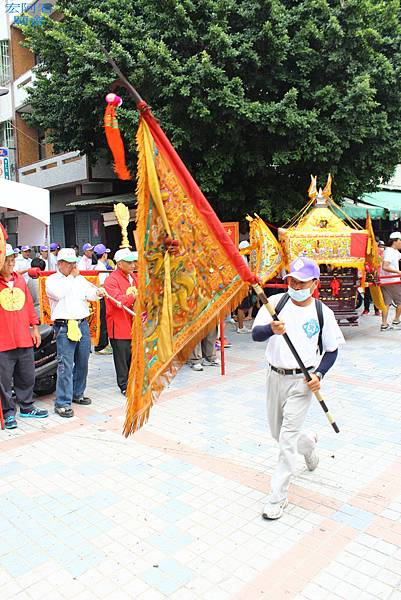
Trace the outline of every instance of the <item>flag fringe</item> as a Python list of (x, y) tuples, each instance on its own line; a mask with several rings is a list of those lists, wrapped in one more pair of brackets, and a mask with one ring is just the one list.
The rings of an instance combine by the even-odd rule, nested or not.
[[(201, 323), (199, 329), (196, 334), (186, 346), (176, 353), (168, 365), (164, 366), (163, 371), (156, 375), (149, 390), (143, 396), (143, 407), (135, 412), (127, 396), (127, 413), (123, 432), (126, 437), (138, 430), (148, 421), (151, 408), (156, 402), (162, 391), (171, 381), (175, 376), (180, 368), (188, 361), (195, 346), (204, 339), (209, 332), (219, 324), (222, 312), (224, 317), (236, 309), (248, 293), (249, 284), (244, 284), (233, 296), (220, 312), (212, 316), (213, 317), (203, 324)], [(143, 360), (137, 355), (137, 360), (133, 361), (130, 371), (127, 393), (132, 390), (135, 394), (136, 384), (140, 375), (144, 370)], [(135, 339), (135, 330), (133, 333), (133, 339)], [(141, 386), (141, 379), (139, 383)]]
[(137, 209), (136, 213), (137, 229), (136, 227), (139, 254), (138, 267), (138, 293), (135, 306), (136, 315), (133, 320), (132, 339), (132, 357), (127, 390), (127, 410), (123, 432), (126, 437), (138, 430), (147, 422), (152, 407), (156, 402), (162, 391), (175, 376), (177, 372), (188, 360), (195, 346), (218, 324), (221, 314), (226, 315), (236, 308), (247, 295), (249, 287), (249, 283), (243, 283), (222, 306), (216, 306), (216, 312), (212, 315), (208, 314), (208, 318), (200, 316), (198, 320), (199, 326), (196, 333), (184, 347), (176, 351), (169, 363), (165, 364), (159, 373), (155, 373), (147, 391), (143, 393), (143, 384), (145, 372), (145, 361), (142, 350), (143, 344), (143, 328), (141, 311), (145, 304), (146, 274), (146, 261), (144, 251), (147, 222), (149, 191), (147, 172), (146, 155), (141, 127), (139, 126), (136, 139), (138, 160), (137, 167)]

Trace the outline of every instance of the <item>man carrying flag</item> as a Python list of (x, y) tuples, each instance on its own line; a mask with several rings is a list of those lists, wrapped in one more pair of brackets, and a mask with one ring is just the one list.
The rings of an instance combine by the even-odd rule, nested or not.
[[(139, 257), (138, 268), (138, 294), (136, 299), (132, 335), (132, 362), (127, 391), (127, 412), (124, 430), (125, 435), (135, 432), (147, 421), (152, 405), (167, 383), (187, 360), (193, 348), (218, 322), (222, 313), (228, 314), (245, 296), (250, 283), (274, 320), (279, 320), (259, 284), (259, 278), (250, 270), (227, 234), (213, 210), (169, 141), (147, 105), (128, 81), (104, 48), (103, 50), (119, 79), (135, 100), (140, 116), (137, 138), (138, 157), (137, 166), (137, 221), (136, 238)], [(107, 106), (104, 117), (105, 133), (114, 158), (114, 169), (121, 179), (130, 179), (130, 174), (125, 165), (125, 153), (118, 126), (116, 108), (122, 104), (122, 99), (112, 92), (106, 96)], [(313, 380), (286, 333), (284, 338), (307, 381)], [(334, 430), (338, 432), (338, 427), (320, 394), (315, 390), (315, 395)]]
[[(295, 472), (297, 451), (304, 456), (307, 468), (312, 471), (317, 467), (319, 460), (315, 447), (317, 439), (316, 434), (304, 433), (302, 429), (313, 393), (319, 391), (321, 380), (337, 359), (339, 345), (344, 343), (344, 338), (335, 318), (333, 311), (320, 301), (314, 299), (312, 295), (317, 286), (320, 275), (319, 266), (313, 260), (306, 258), (298, 258), (290, 264), (290, 273), (285, 276), (288, 280), (288, 294), (277, 294), (270, 299), (279, 316), (280, 321), (274, 321), (264, 306), (259, 310), (253, 325), (252, 334), (254, 341), (267, 341), (266, 355), (267, 371), (267, 411), (270, 430), (273, 437), (279, 444), (280, 451), (278, 463), (271, 480), (271, 491), (263, 512), (263, 518), (273, 520), (281, 517), (288, 502), (288, 490), (291, 477)], [(308, 383), (282, 336), (286, 332), (294, 343), (304, 364), (311, 373), (311, 379)]]
[(123, 310), (121, 306), (133, 307), (137, 293), (137, 270), (138, 252), (125, 248), (116, 252), (114, 257), (117, 267), (105, 280), (104, 287), (107, 293), (120, 303), (120, 307), (106, 297), (106, 317), (108, 334), (113, 351), (113, 357), (117, 380), (121, 393), (125, 395), (127, 390), (129, 369), (131, 364), (131, 351), (132, 317), (127, 311)]

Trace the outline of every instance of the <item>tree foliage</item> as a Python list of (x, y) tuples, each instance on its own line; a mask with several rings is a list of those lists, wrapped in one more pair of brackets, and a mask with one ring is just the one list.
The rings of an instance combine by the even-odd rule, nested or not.
[[(57, 151), (79, 150), (93, 157), (105, 144), (102, 126), (104, 98), (115, 78), (98, 44), (100, 40), (151, 108), (209, 200), (222, 218), (242, 217), (246, 211), (256, 210), (280, 223), (304, 203), (310, 174), (317, 174), (322, 185), (331, 171), (335, 196), (356, 198), (365, 192), (374, 191), (382, 179), (388, 180), (401, 156), (401, 33), (399, 0), (123, 0), (59, 0), (58, 7), (65, 17), (57, 22), (46, 18), (45, 26), (24, 28), (29, 45), (40, 58), (36, 80), (30, 98), (33, 109), (31, 123), (51, 132), (49, 136)], [(120, 111), (120, 122), (130, 156), (135, 157), (136, 108), (123, 90), (125, 102)]]

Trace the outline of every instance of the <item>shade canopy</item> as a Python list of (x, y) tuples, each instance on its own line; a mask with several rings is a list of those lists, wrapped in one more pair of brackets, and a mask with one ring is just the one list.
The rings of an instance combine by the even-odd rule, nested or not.
[(28, 215), (47, 225), (50, 223), (50, 192), (46, 189), (36, 187), (4, 179), (0, 179), (0, 207), (18, 211)]
[(85, 198), (70, 203), (66, 206), (80, 207), (81, 206), (91, 206), (112, 204), (116, 204), (121, 202), (125, 204), (134, 203), (137, 201), (133, 193), (127, 193), (125, 194), (113, 195), (104, 197), (90, 198), (91, 199)]
[[(372, 219), (385, 218), (385, 209), (377, 206), (373, 206), (368, 204), (363, 204), (359, 202), (355, 202), (347, 198), (345, 201), (341, 203), (341, 208), (344, 213), (353, 219), (358, 219), (362, 220), (366, 219), (367, 211), (370, 215)], [(339, 216), (343, 218), (344, 216), (341, 211), (334, 207), (333, 210)]]
[(388, 211), (390, 220), (395, 220), (401, 217), (401, 192), (393, 191), (379, 191), (381, 192), (376, 192), (365, 194), (361, 197), (361, 201), (366, 204), (374, 206), (379, 207)]

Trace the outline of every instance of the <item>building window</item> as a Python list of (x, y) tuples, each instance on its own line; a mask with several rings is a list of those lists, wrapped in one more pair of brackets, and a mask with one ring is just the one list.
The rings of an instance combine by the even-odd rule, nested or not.
[(4, 121), (0, 123), (0, 146), (5, 147), (10, 149), (14, 149), (14, 136), (13, 129), (11, 121)]
[(16, 176), (16, 153), (14, 135), (13, 126), (11, 121), (4, 121), (0, 123), (0, 147), (8, 148), (9, 152), (10, 166), (10, 171), (11, 179), (15, 180)]
[(10, 82), (11, 77), (10, 76), (10, 61), (9, 44), (9, 40), (0, 40), (0, 85), (3, 86)]

